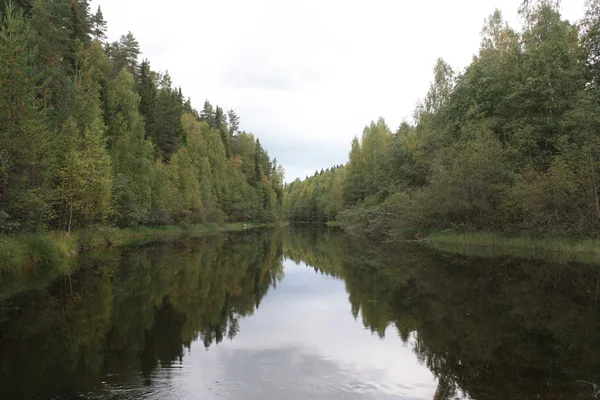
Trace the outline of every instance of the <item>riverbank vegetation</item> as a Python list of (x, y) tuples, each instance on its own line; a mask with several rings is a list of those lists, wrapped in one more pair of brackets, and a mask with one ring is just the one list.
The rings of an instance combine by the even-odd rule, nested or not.
[[(31, 271), (19, 270), (9, 279), (0, 280), (0, 328), (5, 346), (0, 346), (0, 384), (9, 398), (36, 398), (50, 394), (58, 396), (72, 388), (85, 393), (121, 370), (138, 371), (147, 377), (157, 368), (175, 363), (191, 350), (191, 344), (199, 340), (206, 348), (234, 338), (240, 330), (240, 319), (254, 313), (271, 287), (283, 279), (281, 244), (269, 230), (255, 230), (247, 234), (234, 233), (128, 249), (120, 248), (86, 253), (56, 265)], [(23, 386), (23, 370), (30, 373), (29, 384)], [(35, 355), (34, 361), (22, 355), (28, 351)], [(66, 269), (68, 273), (57, 272)]]
[(304, 262), (320, 273), (343, 279), (353, 315), (375, 334), (386, 338), (398, 335), (403, 341), (436, 376), (438, 384), (435, 399), (474, 398), (500, 399), (531, 398), (592, 398), (600, 378), (598, 361), (600, 317), (597, 312), (600, 293), (600, 272), (596, 266), (572, 262), (554, 262), (505, 256), (494, 258), (469, 257), (432, 250), (408, 242), (389, 245), (347, 236), (334, 229), (304, 229), (297, 227), (284, 231), (283, 246), (284, 257), (297, 262)]
[(97, 226), (69, 233), (54, 232), (48, 233), (35, 233), (0, 236), (0, 277), (3, 273), (47, 262), (58, 262), (83, 251), (112, 246), (128, 245), (143, 242), (162, 241), (184, 237), (197, 237), (224, 232), (240, 231), (248, 229), (279, 226), (285, 223), (246, 223), (238, 222), (221, 224), (215, 223), (198, 224), (187, 226), (176, 225), (160, 226), (142, 226), (119, 229), (114, 227), (103, 227)]
[(347, 164), (318, 172), (303, 181), (298, 180), (286, 186), (284, 203), (288, 219), (306, 221), (336, 221), (350, 232), (412, 238), (443, 230), (451, 232), (499, 232), (513, 236), (558, 237), (594, 237), (600, 232), (600, 0), (586, 0), (585, 18), (575, 23), (562, 19), (558, 1), (524, 1), (519, 13), (523, 26), (518, 30), (509, 26), (497, 10), (484, 23), (480, 48), (469, 66), (458, 72), (440, 58), (435, 65), (433, 81), (424, 99), (418, 103), (412, 121), (405, 121), (393, 132), (382, 118), (368, 125), (352, 142)]
[(507, 256), (531, 259), (541, 259), (553, 262), (561, 261), (566, 262), (576, 261), (582, 263), (596, 265), (600, 264), (600, 241), (596, 238), (563, 238), (520, 236), (509, 236), (504, 234), (487, 232), (435, 232), (425, 237), (421, 241), (429, 247), (448, 252), (477, 257), (500, 257)]
[[(26, 234), (22, 238), (0, 237), (0, 253), (4, 261), (19, 252), (19, 242), (28, 248), (58, 247), (48, 259), (87, 243), (86, 232), (92, 232), (93, 241), (115, 227), (128, 229), (145, 225), (184, 225), (244, 221), (275, 221), (280, 216), (284, 170), (272, 159), (254, 135), (240, 130), (240, 120), (236, 113), (205, 101), (201, 112), (195, 109), (180, 87), (175, 87), (168, 72), (155, 72), (147, 59), (139, 62), (141, 51), (135, 36), (128, 32), (115, 42), (106, 42), (106, 25), (100, 8), (92, 14), (88, 0), (0, 0), (0, 234)], [(129, 235), (127, 230), (114, 235)]]

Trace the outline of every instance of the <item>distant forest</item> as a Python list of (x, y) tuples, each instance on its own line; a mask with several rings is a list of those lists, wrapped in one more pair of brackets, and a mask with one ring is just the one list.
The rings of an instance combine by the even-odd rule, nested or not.
[(303, 181), (297, 180), (285, 187), (284, 206), (289, 219), (305, 221), (337, 221), (349, 231), (410, 237), (417, 233), (437, 230), (492, 231), (515, 234), (589, 236), (600, 234), (600, 0), (586, 0), (584, 19), (574, 23), (561, 18), (559, 1), (532, 0), (523, 2), (519, 12), (523, 27), (516, 31), (506, 23), (499, 11), (495, 11), (484, 23), (480, 48), (469, 66), (458, 72), (441, 59), (437, 61), (431, 86), (424, 99), (417, 104), (412, 121), (405, 121), (393, 132), (381, 118), (367, 126), (360, 137), (352, 140), (348, 164), (317, 172)]
[(280, 215), (283, 195), (283, 170), (252, 134), (239, 130), (239, 119), (234, 110), (227, 111), (206, 101), (199, 113), (184, 96), (181, 88), (174, 87), (169, 74), (153, 71), (148, 60), (138, 61), (141, 54), (139, 43), (130, 32), (111, 44), (106, 39), (106, 24), (100, 8), (93, 14), (87, 0), (0, 0), (0, 233), (7, 233), (78, 229), (100, 224), (123, 226), (158, 224), (186, 224), (209, 221), (274, 220)]

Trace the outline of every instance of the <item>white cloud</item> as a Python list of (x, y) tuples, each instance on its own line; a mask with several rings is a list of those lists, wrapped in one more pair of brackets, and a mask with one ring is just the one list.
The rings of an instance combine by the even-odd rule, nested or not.
[[(206, 1), (172, 0), (168, 3), (151, 0), (93, 0), (92, 6), (102, 5), (111, 41), (130, 30), (140, 42), (144, 57), (149, 59), (154, 69), (169, 70), (175, 84), (182, 86), (185, 94), (191, 96), (196, 108), (200, 108), (205, 99), (237, 111), (241, 118), (241, 127), (256, 134), (272, 156), (277, 158), (287, 170), (287, 181), (310, 174), (315, 170), (345, 162), (352, 137), (361, 133), (365, 125), (382, 115), (393, 129), (406, 117), (411, 115), (417, 99), (426, 93), (435, 59), (443, 56), (454, 68), (463, 69), (479, 47), (479, 35), (485, 18), (496, 8), (500, 8), (511, 25), (518, 26), (516, 11), (522, 0), (426, 0), (416, 1), (378, 0), (368, 1), (314, 0), (292, 1), (271, 0), (247, 1), (240, 0)], [(563, 1), (563, 15), (571, 21), (581, 17), (584, 0)]]

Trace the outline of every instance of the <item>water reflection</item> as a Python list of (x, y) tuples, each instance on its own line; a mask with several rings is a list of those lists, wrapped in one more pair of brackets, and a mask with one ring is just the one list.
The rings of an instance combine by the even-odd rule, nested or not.
[(23, 292), (4, 301), (0, 307), (0, 386), (2, 394), (8, 394), (10, 398), (34, 398), (51, 393), (65, 395), (89, 392), (106, 380), (106, 376), (118, 375), (124, 371), (142, 371), (145, 384), (152, 384), (151, 373), (157, 366), (167, 366), (181, 360), (193, 342), (198, 341), (206, 347), (237, 335), (240, 318), (252, 314), (271, 286), (283, 278), (281, 247), (269, 232), (246, 235), (214, 237), (97, 254), (80, 258), (78, 271), (61, 277), (45, 289)]
[[(415, 246), (385, 247), (353, 242), (345, 236), (305, 231), (287, 235), (285, 256), (297, 260), (304, 260), (318, 269), (344, 279), (354, 315), (360, 315), (365, 325), (383, 337), (387, 327), (393, 324), (404, 342), (415, 336), (414, 352), (439, 380), (435, 399), (448, 399), (467, 395), (475, 399), (590, 398), (599, 394), (594, 384), (600, 383), (600, 312), (598, 305), (600, 290), (600, 267), (569, 263), (553, 264), (541, 261), (505, 258), (490, 259), (470, 258), (430, 251)], [(373, 307), (372, 299), (377, 299), (377, 307)]]
[(337, 230), (291, 228), (280, 231), (259, 231), (92, 253), (46, 270), (32, 271), (0, 282), (0, 393), (7, 398), (39, 398), (164, 399), (197, 398), (299, 399), (308, 398), (337, 399), (435, 398), (514, 399), (544, 398), (561, 399), (595, 398), (595, 383), (600, 383), (600, 267), (507, 258), (471, 258), (428, 250), (418, 246), (389, 246), (353, 240)]

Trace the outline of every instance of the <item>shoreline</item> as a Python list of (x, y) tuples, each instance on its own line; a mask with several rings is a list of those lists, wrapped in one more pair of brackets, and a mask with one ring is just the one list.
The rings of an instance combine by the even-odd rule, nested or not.
[(600, 239), (592, 238), (574, 238), (510, 236), (489, 232), (471, 233), (435, 232), (418, 241), (429, 247), (444, 251), (479, 257), (515, 256), (539, 258), (548, 258), (558, 261), (577, 261), (600, 264)]
[(49, 232), (0, 236), (0, 273), (35, 267), (37, 265), (52, 262), (58, 262), (80, 253), (91, 250), (110, 247), (117, 247), (132, 244), (141, 239), (150, 239), (207, 236), (223, 232), (231, 232), (262, 228), (286, 226), (286, 221), (270, 223), (248, 222), (195, 224), (188, 226), (173, 225), (161, 226), (142, 226), (127, 228), (103, 227), (96, 227), (72, 232), (68, 234), (64, 232)]

